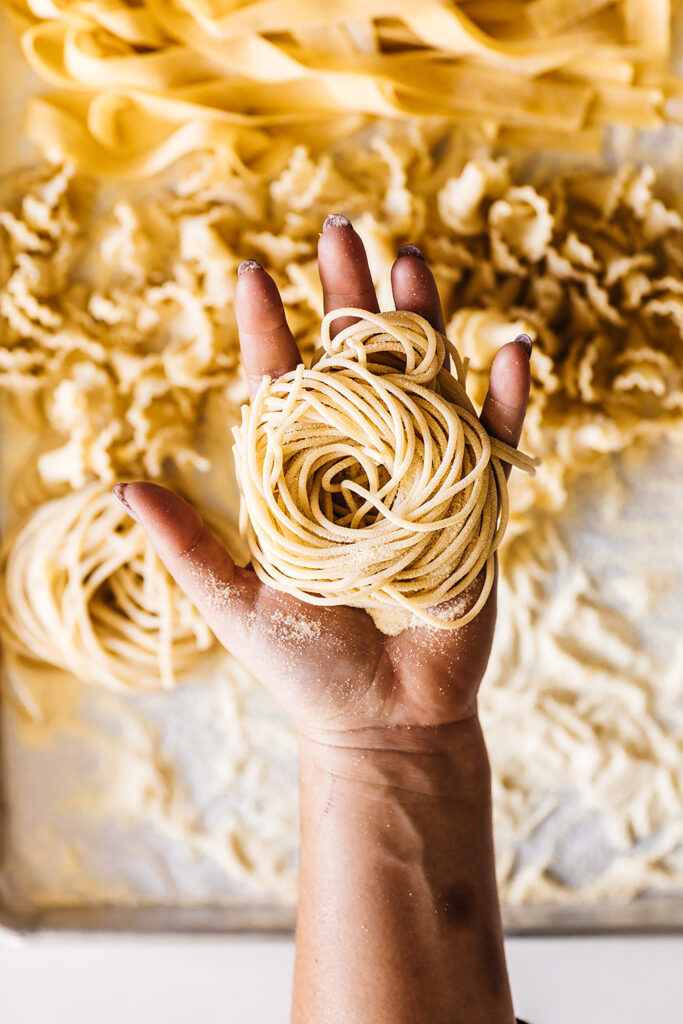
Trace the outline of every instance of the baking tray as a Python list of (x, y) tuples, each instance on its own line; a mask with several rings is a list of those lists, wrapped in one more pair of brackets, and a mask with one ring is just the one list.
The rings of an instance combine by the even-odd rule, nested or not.
[[(95, 904), (40, 906), (25, 897), (13, 900), (11, 892), (0, 884), (0, 936), (46, 938), (69, 934), (116, 933), (134, 935), (151, 934), (292, 933), (296, 914), (292, 901), (240, 898), (238, 892), (226, 900), (200, 898), (189, 906), (182, 882), (178, 892), (183, 898), (174, 903), (172, 896), (152, 906), (147, 894), (145, 905), (132, 906), (129, 895), (125, 906), (113, 900)], [(529, 903), (503, 907), (504, 927), (508, 935), (657, 934), (683, 932), (683, 895), (651, 892), (629, 903)], [(171, 710), (164, 727), (172, 734), (179, 717), (190, 721), (202, 702), (201, 687), (207, 685), (199, 680), (197, 694), (193, 685), (171, 693), (144, 697), (143, 706), (136, 706), (136, 713), (150, 714), (155, 722), (164, 706)], [(115, 703), (123, 699), (86, 686), (84, 715), (94, 725), (127, 713), (124, 705)], [(0, 776), (0, 877), (7, 865), (12, 818), (10, 802), (17, 811), (16, 792), (10, 793), (6, 776)], [(24, 792), (29, 805), (40, 797), (47, 774), (59, 773), (59, 754)], [(274, 774), (279, 777), (283, 771), (296, 772), (291, 752), (285, 751)], [(16, 767), (16, 750), (3, 749), (0, 764), (7, 765), (11, 759)], [(30, 774), (40, 770), (38, 763), (29, 759), (17, 762)], [(272, 712), (267, 695), (263, 695), (264, 703), (256, 709), (257, 715)], [(0, 707), (0, 726), (6, 725), (12, 709)], [(196, 750), (201, 746), (193, 730), (185, 740)], [(140, 844), (129, 847), (128, 857), (140, 856)], [(12, 729), (0, 732), (14, 747), (14, 733)], [(186, 876), (188, 890), (196, 886), (196, 874)], [(189, 692), (197, 698), (194, 708), (186, 703)], [(662, 469), (655, 469), (655, 476), (662, 476)], [(218, 894), (216, 883), (212, 883), (214, 895)], [(672, 465), (672, 477), (677, 467)]]
[[(74, 903), (51, 907), (39, 906), (24, 898), (15, 898), (6, 887), (0, 898), (0, 938), (9, 942), (20, 938), (45, 939), (68, 935), (107, 933), (133, 936), (147, 934), (291, 933), (295, 918), (295, 907), (289, 902), (260, 900), (256, 902), (236, 895), (228, 906), (199, 901), (193, 906), (161, 902), (156, 905), (121, 905), (113, 901), (92, 905)], [(629, 904), (535, 904), (502, 906), (506, 933), (510, 935), (653, 934), (683, 932), (683, 894), (667, 895), (644, 895)], [(7, 124), (12, 144), (4, 148), (1, 168), (6, 170), (25, 156), (17, 129), (24, 99), (40, 85), (21, 60), (6, 22), (4, 12), (0, 12), (0, 47), (4, 72), (13, 87), (2, 91)], [(7, 776), (1, 768), (7, 764), (5, 744), (0, 749), (0, 875), (6, 865), (9, 852), (8, 824), (10, 799)], [(651, 147), (645, 139), (643, 152), (633, 155), (651, 157)], [(8, 710), (0, 705), (0, 716), (5, 717)]]
[[(292, 934), (296, 915), (290, 908), (245, 906), (227, 909), (211, 907), (178, 908), (164, 907), (123, 908), (115, 906), (92, 908), (79, 907), (13, 913), (9, 908), (0, 906), (0, 939), (49, 939), (65, 935), (102, 934), (150, 935), (233, 934)], [(536, 905), (517, 907), (502, 907), (505, 934), (509, 936), (549, 937), (617, 935), (662, 935), (683, 933), (683, 897), (657, 897), (638, 901), (627, 906), (603, 905), (570, 906)]]

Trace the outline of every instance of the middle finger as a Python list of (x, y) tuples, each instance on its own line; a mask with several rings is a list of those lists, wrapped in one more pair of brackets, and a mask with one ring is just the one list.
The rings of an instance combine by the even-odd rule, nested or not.
[(445, 334), (444, 319), (438, 290), (433, 276), (426, 263), (424, 255), (418, 247), (413, 245), (406, 245), (400, 249), (391, 273), (392, 288), (396, 309), (408, 311), (418, 314), (428, 321), (435, 330)]
[[(324, 223), (318, 246), (319, 271), (323, 289), (324, 308), (325, 312), (345, 307), (357, 307), (370, 312), (379, 312), (379, 307), (363, 243), (348, 219), (340, 215), (331, 215)], [(332, 324), (331, 335), (335, 335), (354, 322), (354, 318), (344, 317), (337, 320)]]

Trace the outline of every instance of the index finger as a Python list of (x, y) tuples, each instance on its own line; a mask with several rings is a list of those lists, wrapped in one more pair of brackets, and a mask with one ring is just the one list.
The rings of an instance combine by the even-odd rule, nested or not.
[(275, 282), (255, 260), (246, 260), (239, 267), (235, 298), (235, 309), (241, 350), (251, 398), (253, 398), (264, 376), (274, 379), (295, 368), (301, 361), (299, 350), (287, 322), (282, 300)]

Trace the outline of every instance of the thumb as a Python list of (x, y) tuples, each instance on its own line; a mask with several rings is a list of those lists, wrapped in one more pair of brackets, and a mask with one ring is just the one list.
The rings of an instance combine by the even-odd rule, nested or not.
[(237, 566), (220, 542), (204, 523), (198, 512), (177, 494), (154, 482), (118, 483), (114, 488), (115, 497), (131, 517), (141, 524), (151, 544), (168, 571), (206, 620), (222, 643), (231, 650), (239, 646), (240, 624), (254, 603), (260, 584), (252, 572)]

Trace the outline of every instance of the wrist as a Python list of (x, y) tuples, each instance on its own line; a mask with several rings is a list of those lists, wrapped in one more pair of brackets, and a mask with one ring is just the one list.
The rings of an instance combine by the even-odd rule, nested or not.
[(397, 797), (407, 799), (418, 796), (451, 800), (456, 792), (481, 794), (490, 790), (490, 769), (484, 740), (477, 714), (457, 722), (435, 726), (398, 726), (322, 732), (298, 731), (300, 770), (302, 785), (320, 783), (333, 778), (340, 784), (355, 788), (360, 792), (365, 788), (371, 793), (379, 788), (393, 791)]
[[(299, 914), (299, 946), (314, 921), (317, 942), (311, 949), (326, 997), (333, 987), (336, 1003), (347, 1011), (344, 1018), (400, 1024), (410, 1021), (510, 1024), (513, 1019), (504, 955), (494, 869), (489, 761), (478, 720), (474, 717), (448, 726), (375, 729), (314, 736), (300, 733), (302, 880)], [(338, 974), (337, 957), (322, 951), (341, 947), (353, 965), (352, 978)], [(380, 976), (366, 972), (366, 962), (381, 963)]]

